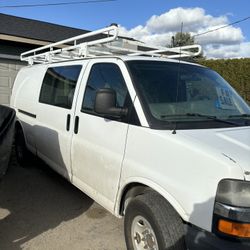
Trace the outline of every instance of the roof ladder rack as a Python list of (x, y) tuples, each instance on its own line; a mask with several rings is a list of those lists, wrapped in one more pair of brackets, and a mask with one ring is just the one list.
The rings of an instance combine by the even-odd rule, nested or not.
[(171, 48), (151, 46), (130, 38), (118, 37), (119, 28), (115, 25), (111, 25), (111, 26), (91, 32), (90, 32), (41, 47), (22, 53), (20, 57), (21, 61), (26, 61), (31, 65), (35, 63), (47, 63), (72, 60), (87, 57), (105, 56), (112, 55), (143, 56), (159, 57), (170, 58), (178, 58), (198, 56), (202, 50), (200, 45), (193, 45)]

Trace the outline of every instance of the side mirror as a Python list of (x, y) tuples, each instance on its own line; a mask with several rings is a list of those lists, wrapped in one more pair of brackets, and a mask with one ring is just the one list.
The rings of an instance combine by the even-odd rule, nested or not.
[(128, 109), (124, 108), (120, 108), (116, 107), (116, 93), (113, 89), (107, 88), (102, 88), (97, 91), (95, 101), (94, 107), (94, 111), (99, 114), (107, 116), (119, 118), (119, 117), (126, 116), (128, 113)]

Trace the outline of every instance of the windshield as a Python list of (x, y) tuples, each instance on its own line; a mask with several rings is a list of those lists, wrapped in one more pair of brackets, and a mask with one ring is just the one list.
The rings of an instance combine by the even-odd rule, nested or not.
[(158, 61), (142, 61), (128, 61), (127, 63), (131, 76), (149, 122), (152, 127), (163, 128), (172, 127), (177, 125), (181, 128), (185, 129), (198, 128), (204, 128), (236, 126), (250, 126), (250, 108), (229, 84), (217, 73), (210, 69), (201, 66), (179, 62), (181, 63)]

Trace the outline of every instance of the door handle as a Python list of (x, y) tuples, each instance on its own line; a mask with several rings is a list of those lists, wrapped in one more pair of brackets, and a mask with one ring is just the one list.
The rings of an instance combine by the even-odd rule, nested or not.
[(67, 115), (66, 126), (66, 130), (69, 131), (70, 129), (70, 125), (71, 115), (69, 114)]
[(76, 135), (78, 133), (79, 123), (79, 116), (76, 116), (75, 119), (74, 132)]

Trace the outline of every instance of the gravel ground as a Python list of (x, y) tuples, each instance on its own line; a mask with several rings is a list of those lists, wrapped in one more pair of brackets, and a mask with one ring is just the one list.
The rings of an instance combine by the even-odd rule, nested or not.
[(95, 249), (99, 250), (126, 249), (123, 233), (123, 221), (115, 217), (108, 212), (83, 193), (47, 167), (43, 162), (35, 161), (30, 168), (22, 168), (18, 166), (13, 155), (8, 172), (0, 183), (0, 250), (34, 249), (49, 250), (62, 250)]

